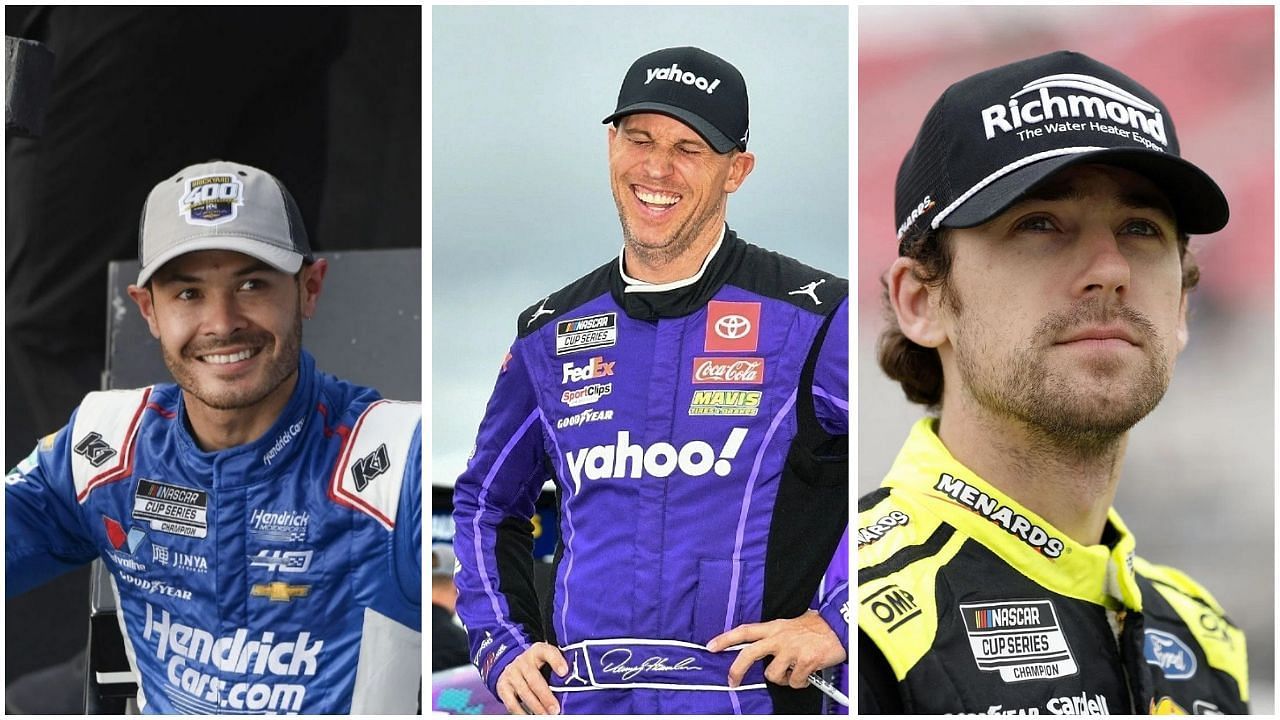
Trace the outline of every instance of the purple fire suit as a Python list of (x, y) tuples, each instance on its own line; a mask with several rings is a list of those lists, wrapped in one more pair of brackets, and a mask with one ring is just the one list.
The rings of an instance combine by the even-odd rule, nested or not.
[[(508, 664), (537, 640), (559, 645), (571, 670), (564, 679), (551, 673), (550, 684), (565, 713), (732, 713), (819, 712), (822, 697), (814, 687), (798, 691), (767, 684), (757, 662), (737, 690), (727, 688), (727, 671), (738, 652), (709, 653), (704, 643), (739, 624), (801, 615), (813, 600), (847, 524), (848, 340), (847, 281), (746, 243), (728, 228), (695, 278), (665, 285), (642, 285), (626, 277), (620, 257), (542, 300), (518, 316), (518, 335), (500, 372), (471, 460), (455, 485), (458, 613), (468, 628), (472, 658), (491, 692)], [(554, 479), (560, 506), (560, 545), (549, 599), (535, 592), (530, 533), (535, 499), (548, 479)], [(822, 600), (820, 612), (847, 644), (846, 587)]]

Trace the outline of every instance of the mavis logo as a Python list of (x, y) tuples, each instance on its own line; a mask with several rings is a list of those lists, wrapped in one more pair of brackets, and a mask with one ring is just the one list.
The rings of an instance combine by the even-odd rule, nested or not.
[(646, 70), (647, 77), (645, 82), (646, 86), (654, 80), (665, 80), (693, 86), (712, 95), (720, 82), (719, 78), (709, 82), (705, 77), (699, 76), (692, 72), (683, 71), (674, 63), (668, 68), (651, 68)]
[[(993, 105), (982, 110), (981, 115), (986, 139), (993, 139), (997, 132), (1004, 133), (1056, 119), (1068, 120), (1042, 129), (1023, 131), (1035, 135), (1042, 132), (1093, 130), (1118, 134), (1095, 123), (1073, 123), (1069, 120), (1085, 118), (1114, 122), (1142, 133), (1159, 143), (1155, 144), (1135, 134), (1120, 130), (1127, 137), (1159, 151), (1168, 145), (1163, 116), (1157, 107), (1115, 85), (1091, 76), (1078, 74), (1060, 74), (1040, 78), (1024, 85), (1023, 89), (1013, 94), (1006, 105)], [(1088, 94), (1072, 94), (1073, 90)]]
[(1062, 540), (1049, 536), (1045, 530), (1034, 524), (1024, 516), (1014, 511), (975, 487), (946, 473), (942, 473), (934, 489), (943, 492), (959, 503), (1000, 526), (1049, 558), (1059, 558), (1065, 547)]
[(733, 428), (718, 455), (710, 444), (704, 441), (690, 441), (678, 449), (670, 443), (660, 442), (647, 446), (631, 444), (629, 431), (618, 431), (615, 444), (596, 446), (566, 453), (566, 461), (576, 488), (580, 489), (583, 476), (590, 480), (629, 478), (638, 479), (642, 477), (667, 478), (677, 471), (689, 477), (698, 477), (713, 471), (720, 477), (728, 476), (732, 469), (732, 464), (749, 431), (744, 428)]
[(600, 378), (613, 375), (616, 361), (608, 362), (601, 356), (595, 356), (590, 359), (585, 366), (579, 367), (572, 362), (562, 363), (562, 384)]

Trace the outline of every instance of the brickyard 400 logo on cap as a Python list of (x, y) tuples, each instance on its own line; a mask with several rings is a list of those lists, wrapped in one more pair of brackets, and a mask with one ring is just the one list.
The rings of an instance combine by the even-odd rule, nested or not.
[(207, 250), (225, 250), (246, 254), (288, 274), (297, 273), (303, 263), (312, 259), (306, 231), (295, 201), (281, 182), (270, 174), (257, 168), (233, 162), (213, 161), (187, 167), (153, 187), (146, 201), (139, 233), (139, 258), (142, 265), (136, 285), (145, 285), (154, 273), (167, 262), (186, 253)]
[(900, 253), (906, 252), (907, 244), (934, 229), (975, 227), (996, 217), (1057, 171), (1074, 164), (1091, 163), (1119, 166), (1147, 177), (1171, 200), (1179, 231), (1192, 234), (1217, 232), (1228, 222), (1228, 204), (1221, 190), (1205, 172), (1182, 158), (1170, 113), (1155, 94), (1117, 70), (1080, 53), (1059, 51), (985, 71), (950, 85), (929, 111), (899, 170), (895, 191), (895, 220)]

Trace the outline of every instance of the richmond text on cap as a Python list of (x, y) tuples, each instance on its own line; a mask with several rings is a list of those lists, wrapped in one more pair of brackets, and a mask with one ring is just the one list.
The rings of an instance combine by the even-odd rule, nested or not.
[(930, 109), (899, 170), (895, 191), (895, 220), (901, 253), (904, 239), (941, 227), (971, 227), (987, 222), (1021, 198), (1038, 183), (1067, 166), (1084, 162), (1122, 166), (1148, 178), (1171, 200), (1180, 231), (1192, 234), (1216, 232), (1228, 222), (1228, 205), (1220, 187), (1203, 171), (1181, 157), (1170, 111), (1152, 92), (1117, 70), (1079, 53), (1060, 51), (988, 70), (951, 85)]

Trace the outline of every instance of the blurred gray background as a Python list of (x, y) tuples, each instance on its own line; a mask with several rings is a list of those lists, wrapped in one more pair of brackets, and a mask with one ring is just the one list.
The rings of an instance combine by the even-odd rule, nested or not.
[(493, 7), (433, 7), (431, 50), (432, 103), (432, 485), (449, 487), (464, 467), (505, 352), (515, 336), (517, 313), (615, 256), (623, 243), (607, 172), (605, 116), (613, 111), (622, 77), (635, 58), (662, 47), (696, 45), (736, 64), (746, 79), (751, 109), (749, 150), (757, 156), (754, 172), (728, 202), (727, 221), (747, 240), (843, 276), (848, 275), (848, 72), (848, 9), (843, 7)]
[(1231, 205), (1231, 222), (1221, 233), (1191, 239), (1202, 269), (1202, 283), (1192, 295), (1190, 339), (1163, 403), (1132, 431), (1115, 506), (1138, 539), (1138, 553), (1154, 562), (1174, 565), (1207, 586), (1248, 637), (1252, 711), (1274, 713), (1274, 343), (1273, 8), (1212, 6), (1070, 7), (860, 7), (858, 27), (859, 241), (859, 495), (873, 489), (891, 464), (911, 423), (923, 414), (878, 369), (873, 346), (882, 326), (880, 277), (896, 254), (892, 214), (893, 177), (929, 106), (950, 83), (984, 69), (1059, 49), (1076, 49), (1122, 70), (1162, 97), (1175, 121), (1184, 156), (1203, 167), (1222, 187)]

